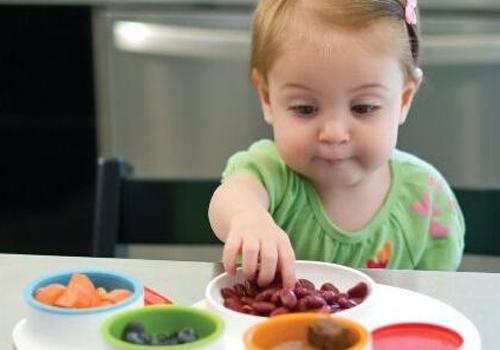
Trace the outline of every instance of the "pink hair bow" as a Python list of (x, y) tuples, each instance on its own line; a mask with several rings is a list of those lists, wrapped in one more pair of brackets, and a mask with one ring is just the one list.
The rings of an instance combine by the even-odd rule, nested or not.
[(406, 5), (405, 12), (406, 22), (411, 25), (416, 25), (417, 23), (416, 9), (417, 7), (417, 0), (407, 0)]

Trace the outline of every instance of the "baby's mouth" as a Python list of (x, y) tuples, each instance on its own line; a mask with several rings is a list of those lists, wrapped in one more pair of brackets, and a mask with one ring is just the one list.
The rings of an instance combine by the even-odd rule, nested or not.
[(318, 156), (314, 158), (319, 161), (327, 164), (331, 166), (338, 165), (342, 164), (348, 161), (351, 157), (324, 157)]

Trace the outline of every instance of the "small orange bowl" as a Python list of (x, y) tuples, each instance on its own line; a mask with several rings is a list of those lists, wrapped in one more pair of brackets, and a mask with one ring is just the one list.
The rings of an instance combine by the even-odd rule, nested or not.
[(247, 330), (244, 335), (244, 342), (247, 350), (269, 350), (274, 348), (285, 342), (296, 341), (307, 342), (307, 336), (308, 328), (316, 320), (324, 318), (332, 318), (339, 324), (347, 328), (356, 334), (358, 338), (357, 343), (345, 350), (366, 350), (370, 349), (370, 335), (367, 329), (357, 322), (348, 319), (321, 313), (292, 313), (288, 314), (272, 317), (265, 321), (257, 324)]

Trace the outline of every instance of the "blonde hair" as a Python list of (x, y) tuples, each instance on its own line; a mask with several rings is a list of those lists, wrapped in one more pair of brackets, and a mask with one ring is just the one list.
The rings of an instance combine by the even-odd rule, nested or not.
[(332, 29), (339, 29), (356, 30), (369, 28), (375, 24), (383, 22), (387, 24), (388, 34), (395, 35), (400, 61), (406, 78), (413, 76), (414, 70), (417, 66), (419, 57), (419, 35), (417, 26), (408, 24), (405, 19), (405, 4), (406, 0), (259, 0), (253, 18), (250, 66), (250, 75), (256, 70), (263, 79), (267, 82), (267, 76), (273, 64), (282, 52), (291, 32), (295, 31), (294, 24), (300, 23), (300, 19), (310, 15), (321, 23)]

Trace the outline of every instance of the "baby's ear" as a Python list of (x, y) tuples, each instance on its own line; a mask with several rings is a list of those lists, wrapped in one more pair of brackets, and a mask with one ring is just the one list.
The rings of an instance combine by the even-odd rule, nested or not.
[(401, 99), (401, 103), (400, 126), (405, 122), (414, 98), (422, 82), (423, 78), (423, 71), (419, 68), (415, 68), (413, 75), (410, 79), (407, 80), (403, 88)]
[(413, 79), (416, 85), (416, 91), (414, 92), (418, 91), (423, 80), (423, 71), (421, 68), (417, 67), (416, 67), (414, 71)]
[(252, 83), (257, 92), (261, 105), (265, 121), (269, 124), (272, 124), (272, 116), (271, 112), (269, 91), (267, 83), (260, 73), (258, 72), (256, 68), (253, 67), (251, 77)]

